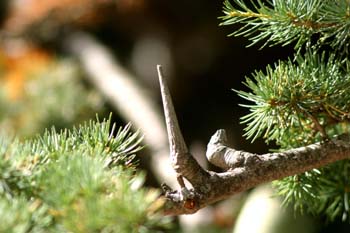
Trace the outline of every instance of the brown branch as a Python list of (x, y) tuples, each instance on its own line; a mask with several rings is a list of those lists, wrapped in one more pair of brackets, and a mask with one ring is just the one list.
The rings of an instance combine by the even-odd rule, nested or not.
[(158, 64), (157, 68), (160, 86), (163, 103), (165, 117), (168, 135), (169, 144), (170, 148), (170, 156), (172, 165), (178, 176), (178, 180), (181, 187), (185, 188), (181, 177), (186, 178), (192, 185), (201, 184), (203, 183), (203, 178), (207, 177), (208, 175), (199, 165), (197, 162), (189, 152), (180, 130), (175, 112), (172, 102), (169, 90), (166, 82), (163, 76), (162, 67)]
[(339, 160), (350, 158), (350, 141), (349, 137), (341, 139), (334, 139), (323, 143), (319, 143), (278, 153), (269, 153), (260, 155), (242, 151), (238, 151), (225, 145), (224, 141), (221, 141), (218, 135), (225, 132), (220, 129), (213, 137), (220, 140), (215, 141), (211, 140), (208, 145), (207, 156), (211, 163), (220, 167), (228, 170), (222, 173), (209, 172), (210, 176), (205, 181), (202, 185), (207, 188), (199, 190), (195, 188), (189, 191), (192, 196), (191, 201), (195, 203), (194, 207), (190, 209), (186, 208), (186, 200), (181, 202), (171, 198), (178, 193), (174, 191), (168, 196), (165, 214), (181, 214), (194, 213), (198, 210), (210, 204), (263, 183), (279, 179), (304, 172), (312, 169), (321, 167)]
[[(226, 135), (224, 130), (218, 130), (212, 137), (208, 145), (206, 156), (211, 163), (227, 171), (219, 173), (204, 170), (187, 150), (177, 123), (175, 112), (171, 103), (171, 98), (161, 71), (159, 66), (158, 71), (161, 86), (168, 132), (173, 167), (177, 173), (181, 189), (173, 191), (168, 186), (164, 186), (164, 194), (166, 201), (164, 210), (165, 214), (175, 215), (184, 214), (191, 214), (210, 204), (263, 183), (279, 179), (304, 172), (312, 169), (321, 167), (339, 160), (350, 158), (350, 137), (347, 135), (320, 143), (316, 143), (311, 145), (277, 153), (257, 154), (236, 150), (226, 145)], [(181, 177), (184, 177), (192, 184), (193, 188), (188, 190), (184, 185)], [(176, 144), (179, 140), (180, 138), (180, 146)], [(179, 150), (175, 148), (183, 148)]]

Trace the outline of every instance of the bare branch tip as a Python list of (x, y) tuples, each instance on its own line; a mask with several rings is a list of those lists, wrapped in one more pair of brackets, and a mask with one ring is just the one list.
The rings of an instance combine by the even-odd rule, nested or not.
[(163, 102), (164, 114), (165, 116), (169, 142), (171, 151), (174, 153), (186, 153), (188, 152), (186, 144), (184, 140), (179, 126), (174, 108), (169, 90), (167, 85), (166, 80), (163, 76), (162, 66), (158, 64), (157, 67), (158, 74), (161, 92), (161, 94)]
[(162, 65), (158, 64), (157, 63), (157, 68), (158, 76), (163, 76), (163, 74)]

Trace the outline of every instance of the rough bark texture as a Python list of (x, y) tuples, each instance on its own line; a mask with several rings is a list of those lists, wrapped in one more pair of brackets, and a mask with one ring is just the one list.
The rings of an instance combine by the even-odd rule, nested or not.
[(180, 186), (186, 190), (186, 188), (181, 180), (181, 176), (185, 178), (193, 185), (204, 182), (204, 180), (208, 175), (199, 165), (197, 162), (189, 152), (181, 132), (177, 119), (168, 87), (163, 75), (162, 67), (158, 64), (157, 68), (160, 86), (163, 104), (164, 110), (165, 119), (167, 128), (169, 144), (170, 148), (170, 157), (172, 165), (178, 176)]
[(320, 143), (310, 145), (277, 153), (255, 154), (243, 151), (238, 151), (226, 145), (226, 134), (224, 130), (220, 129), (213, 135), (208, 145), (206, 156), (211, 163), (227, 171), (219, 173), (203, 170), (199, 165), (192, 155), (188, 153), (186, 145), (182, 137), (171, 101), (170, 95), (168, 90), (160, 68), (158, 65), (158, 72), (163, 100), (170, 146), (170, 155), (174, 169), (179, 177), (184, 177), (192, 184), (193, 188), (187, 189), (184, 185), (182, 178), (178, 179), (181, 189), (173, 191), (167, 185), (163, 185), (164, 195), (166, 199), (165, 210), (165, 214), (175, 215), (184, 214), (191, 214), (210, 204), (251, 188), (259, 184), (279, 179), (304, 172), (314, 168), (318, 168), (339, 160), (350, 158), (350, 137), (347, 135)]

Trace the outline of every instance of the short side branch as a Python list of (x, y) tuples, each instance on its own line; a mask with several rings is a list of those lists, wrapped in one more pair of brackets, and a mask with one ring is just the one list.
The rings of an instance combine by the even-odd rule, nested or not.
[[(268, 169), (264, 172), (265, 176), (269, 173), (268, 170), (273, 170), (273, 174), (281, 173), (281, 175), (289, 173), (291, 175), (299, 173), (331, 163), (348, 157), (348, 150), (350, 150), (350, 139), (348, 135), (344, 135), (340, 138), (334, 139), (327, 142), (315, 144), (278, 153), (269, 153), (261, 155), (236, 150), (227, 146), (225, 129), (219, 129), (212, 137), (208, 145), (206, 156), (211, 163), (226, 170), (228, 169), (232, 170), (236, 168), (243, 168), (251, 170), (257, 170)], [(281, 177), (276, 177), (277, 179)]]
[[(209, 172), (210, 176), (205, 184), (202, 185), (207, 188), (199, 192), (195, 189), (190, 191), (193, 193), (193, 202), (196, 203), (195, 207), (189, 212), (184, 202), (178, 202), (168, 199), (165, 212), (168, 214), (180, 214), (193, 213), (202, 208), (210, 204), (263, 183), (279, 179), (304, 172), (312, 169), (321, 167), (336, 161), (350, 158), (350, 137), (347, 135), (325, 142), (312, 144), (307, 146), (289, 150), (279, 153), (255, 154), (243, 151), (238, 151), (230, 147), (226, 146), (226, 136), (224, 130), (218, 130), (213, 136), (208, 144), (207, 157), (210, 162), (228, 171), (221, 173)], [(173, 191), (174, 196), (177, 191)]]

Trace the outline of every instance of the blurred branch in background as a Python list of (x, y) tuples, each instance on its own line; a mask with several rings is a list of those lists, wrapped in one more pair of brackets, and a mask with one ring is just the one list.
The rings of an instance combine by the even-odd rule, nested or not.
[(145, 136), (145, 141), (152, 153), (151, 159), (152, 169), (160, 180), (166, 180), (173, 184), (175, 180), (175, 174), (171, 168), (168, 156), (169, 152), (166, 133), (164, 125), (164, 121), (161, 117), (158, 107), (155, 102), (155, 98), (152, 99), (150, 94), (146, 92), (145, 88), (141, 86), (131, 74), (125, 70), (105, 47), (86, 33), (81, 32), (70, 35), (65, 41), (66, 47), (80, 62), (89, 79), (112, 104), (125, 119), (132, 122), (138, 128), (142, 131)]

